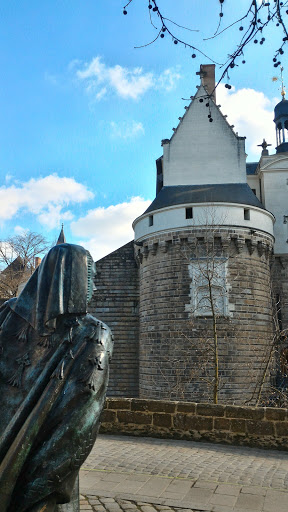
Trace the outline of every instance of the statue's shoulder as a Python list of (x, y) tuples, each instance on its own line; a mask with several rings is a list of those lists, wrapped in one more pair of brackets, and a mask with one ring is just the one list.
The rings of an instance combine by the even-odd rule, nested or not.
[(100, 329), (109, 333), (111, 333), (111, 331), (109, 327), (103, 322), (94, 317), (92, 314), (88, 313), (83, 317), (83, 321), (86, 326), (98, 327), (98, 329)]
[(14, 298), (13, 298), (6, 301), (1, 305), (0, 310), (0, 327), (2, 325), (9, 313), (11, 313), (11, 307), (16, 300), (18, 299)]
[(99, 344), (99, 343), (110, 350), (112, 350), (111, 346), (113, 346), (113, 336), (111, 331), (109, 327), (103, 322), (97, 319), (93, 316), (88, 313), (83, 317), (81, 319), (82, 325), (83, 327), (83, 331), (86, 331), (86, 338), (95, 343)]

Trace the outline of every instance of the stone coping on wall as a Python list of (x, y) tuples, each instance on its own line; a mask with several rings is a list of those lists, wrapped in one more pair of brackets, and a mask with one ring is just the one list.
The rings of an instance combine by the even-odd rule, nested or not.
[(260, 407), (250, 407), (227, 405), (217, 405), (209, 403), (197, 403), (177, 401), (171, 401), (136, 399), (108, 398), (101, 419), (101, 433), (120, 434), (128, 435), (205, 441), (266, 448), (288, 450), (288, 410), (284, 409)]

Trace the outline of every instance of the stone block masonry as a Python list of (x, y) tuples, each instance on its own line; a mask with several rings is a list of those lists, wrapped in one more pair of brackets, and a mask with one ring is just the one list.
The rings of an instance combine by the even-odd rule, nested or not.
[(126, 399), (108, 398), (102, 416), (101, 432), (105, 433), (192, 440), (231, 444), (274, 449), (288, 450), (288, 409), (246, 407), (227, 405), (218, 405), (202, 403), (137, 399)]
[(138, 382), (139, 362), (138, 349), (139, 327), (138, 303), (139, 299), (138, 282), (138, 271), (134, 257), (134, 244), (131, 242), (96, 262), (96, 275), (95, 284), (97, 289), (88, 308), (94, 316), (108, 325), (111, 329), (115, 340), (113, 357), (111, 362), (108, 394), (115, 396), (138, 397)]
[[(215, 367), (214, 352), (213, 324), (211, 315), (198, 315), (197, 304), (201, 304), (191, 271), (192, 260), (197, 272), (201, 263), (213, 265), (220, 298), (226, 305), (224, 312), (217, 315), (219, 382), (219, 401), (234, 404), (256, 404), (258, 391), (263, 377), (263, 361), (269, 352), (273, 329), (271, 299), (270, 274), (271, 237), (261, 233), (254, 236), (245, 228), (214, 226), (213, 230), (188, 229), (154, 235), (143, 241), (143, 247), (138, 252), (140, 293), (139, 312), (140, 320), (139, 353), (139, 397), (144, 399), (177, 400), (199, 402), (212, 400)], [(225, 286), (220, 289), (217, 273), (219, 254), (225, 261)], [(207, 296), (207, 280), (203, 279), (203, 289)], [(267, 377), (263, 387), (263, 392), (267, 384)]]

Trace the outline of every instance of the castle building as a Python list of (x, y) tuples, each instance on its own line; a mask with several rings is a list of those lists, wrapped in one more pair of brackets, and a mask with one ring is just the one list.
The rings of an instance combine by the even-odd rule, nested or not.
[[(276, 154), (269, 155), (266, 141), (262, 145), (262, 154), (259, 162), (246, 164), (245, 139), (234, 132), (216, 102), (215, 65), (202, 65), (199, 72), (201, 82), (171, 138), (162, 140), (163, 154), (156, 162), (157, 175), (156, 196), (149, 208), (133, 222), (135, 239), (97, 262), (96, 291), (92, 305), (93, 313), (111, 327), (115, 337), (115, 349), (111, 375), (110, 394), (116, 396), (199, 401), (224, 401), (228, 403), (257, 403), (268, 387), (272, 377), (276, 383), (281, 365), (279, 361), (272, 365), (271, 347), (275, 341), (275, 314), (283, 329), (288, 327), (288, 215), (287, 206), (288, 172), (288, 102), (284, 97), (275, 108)], [(281, 306), (275, 313), (273, 296)]]

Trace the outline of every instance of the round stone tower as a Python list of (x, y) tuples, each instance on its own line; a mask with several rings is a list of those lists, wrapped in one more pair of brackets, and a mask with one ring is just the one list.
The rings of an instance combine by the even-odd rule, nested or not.
[(204, 401), (223, 401), (237, 404), (246, 402), (255, 403), (260, 387), (265, 384), (263, 368), (272, 335), (272, 311), (270, 295), (270, 257), (273, 247), (273, 215), (266, 210), (246, 182), (246, 172), (244, 138), (236, 135), (216, 105), (214, 95), (214, 66), (201, 66), (201, 85), (171, 138), (163, 140), (163, 156), (157, 162), (157, 196), (145, 213), (134, 221), (136, 259), (139, 263), (140, 281), (140, 295), (139, 394), (141, 398)]

